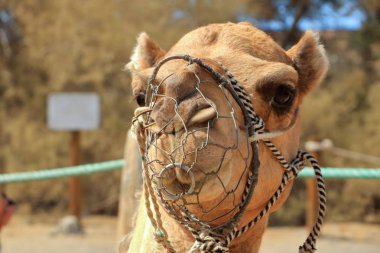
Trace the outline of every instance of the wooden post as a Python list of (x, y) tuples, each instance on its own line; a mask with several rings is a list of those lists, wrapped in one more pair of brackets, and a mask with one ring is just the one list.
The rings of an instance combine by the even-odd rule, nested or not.
[[(313, 227), (317, 216), (318, 206), (318, 198), (316, 185), (317, 183), (315, 178), (309, 178), (307, 179), (306, 180), (307, 196), (306, 215), (306, 225), (308, 229), (308, 230), (312, 230)], [(315, 157), (315, 159), (319, 160), (320, 155), (320, 151), (314, 151), (310, 153)]]
[(138, 203), (136, 198), (136, 194), (138, 190), (142, 190), (142, 180), (141, 159), (138, 145), (136, 140), (132, 138), (130, 130), (129, 129), (126, 139), (124, 154), (124, 164), (121, 177), (121, 181), (119, 203), (118, 217), (117, 230), (117, 241), (121, 243), (118, 247), (126, 249), (128, 246), (128, 242), (124, 240), (122, 242), (123, 237), (130, 232), (133, 228), (133, 218), (137, 209)]
[(313, 226), (314, 225), (317, 213), (317, 203), (318, 203), (316, 187), (316, 180), (313, 178), (308, 178), (307, 180), (306, 178), (307, 196), (306, 216), (306, 225), (309, 230), (312, 230)]
[[(69, 180), (69, 214), (77, 217), (80, 222), (81, 208), (82, 197), (81, 184), (80, 177), (70, 177)], [(71, 133), (70, 148), (70, 156), (71, 164), (75, 166), (75, 165), (79, 165), (81, 161), (80, 138), (80, 132), (78, 131), (72, 131)]]
[[(3, 145), (4, 145), (3, 140), (3, 128), (4, 116), (3, 103), (1, 103), (0, 106), (0, 146)], [(6, 172), (5, 169), (6, 161), (3, 153), (0, 153), (0, 172), (1, 174)], [(0, 184), (0, 193), (4, 191), (5, 185), (6, 184)]]

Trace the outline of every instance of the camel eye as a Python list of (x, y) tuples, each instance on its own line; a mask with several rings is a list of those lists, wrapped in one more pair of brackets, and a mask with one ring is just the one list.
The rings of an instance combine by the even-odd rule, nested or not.
[(271, 102), (271, 105), (280, 109), (282, 109), (291, 106), (293, 102), (295, 95), (295, 90), (294, 88), (287, 85), (281, 85), (277, 87), (277, 88)]
[(144, 106), (145, 104), (145, 93), (141, 92), (136, 96), (136, 101), (139, 106)]

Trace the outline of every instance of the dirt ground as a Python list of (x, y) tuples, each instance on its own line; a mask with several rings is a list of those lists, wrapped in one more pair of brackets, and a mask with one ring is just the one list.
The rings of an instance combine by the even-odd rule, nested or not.
[[(3, 253), (99, 253), (116, 253), (116, 217), (92, 216), (83, 218), (83, 224), (85, 228), (85, 235), (50, 235), (55, 225), (52, 219), (48, 220), (40, 218), (37, 219), (29, 217), (15, 216), (10, 223), (2, 232), (1, 237), (3, 249)], [(317, 243), (318, 253), (355, 253), (359, 252), (368, 253), (380, 253), (380, 225), (373, 225), (353, 223), (346, 223), (344, 224), (327, 224), (324, 226), (323, 235)], [(268, 229), (265, 235), (262, 248), (261, 253), (293, 253), (298, 252), (298, 245), (303, 242), (306, 235), (306, 230), (301, 227), (277, 227)]]

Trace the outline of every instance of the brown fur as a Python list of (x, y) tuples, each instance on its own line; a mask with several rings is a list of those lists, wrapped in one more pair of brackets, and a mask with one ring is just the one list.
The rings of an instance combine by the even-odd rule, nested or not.
[[(322, 79), (326, 72), (328, 65), (324, 51), (313, 31), (308, 31), (296, 45), (286, 52), (267, 35), (263, 32), (247, 23), (229, 24), (215, 24), (197, 29), (187, 34), (166, 53), (145, 34), (140, 35), (132, 60), (127, 66), (132, 72), (132, 87), (134, 95), (145, 88), (147, 77), (151, 73), (153, 65), (161, 58), (178, 53), (187, 54), (204, 59), (217, 68), (216, 62), (221, 62), (229, 69), (250, 94), (257, 114), (264, 119), (267, 131), (278, 129), (287, 126), (290, 122), (304, 95)], [(260, 143), (259, 152), (261, 165), (258, 183), (247, 211), (241, 218), (240, 224), (244, 225), (254, 217), (265, 205), (280, 183), (283, 174), (283, 170), (267, 148)], [(141, 252), (163, 252), (162, 248), (153, 239), (151, 226), (145, 212), (144, 201), (141, 201), (136, 228), (130, 247), (129, 252), (134, 253)], [(184, 63), (180, 61), (171, 61), (162, 68), (162, 78), (176, 70), (176, 74), (162, 92), (178, 98), (188, 95), (188, 91), (194, 83), (184, 70), (180, 70)], [(231, 252), (257, 252), (268, 220), (268, 214), (259, 223), (245, 234), (232, 242)], [(185, 252), (191, 246), (193, 239), (189, 233), (180, 225), (169, 217), (162, 211), (164, 223), (169, 234), (169, 238), (178, 252)], [(300, 123), (298, 119), (296, 126), (281, 136), (273, 139), (273, 143), (278, 147), (288, 161), (292, 160), (298, 150), (300, 131)], [(286, 111), (278, 112), (270, 105), (276, 86), (285, 84), (296, 89), (296, 96), (294, 102)], [(228, 158), (231, 163), (230, 167), (223, 168), (221, 177), (225, 180), (227, 186), (237, 178), (233, 172), (245, 166), (232, 155)], [(172, 114), (172, 108), (169, 102), (162, 101), (162, 106), (158, 108), (152, 113), (158, 124), (164, 124), (168, 115)], [(216, 124), (209, 138), (226, 142), (232, 141), (226, 131), (232, 126)], [(196, 97), (190, 97), (181, 110), (181, 115), (187, 119), (201, 106), (197, 104)], [(225, 106), (212, 85), (207, 85), (202, 92), (215, 103), (219, 110), (223, 110)], [(220, 189), (210, 181), (208, 194), (203, 195), (206, 205), (215, 201), (219, 196)], [(242, 114), (235, 104), (238, 124), (241, 129), (241, 138), (246, 138)], [(285, 201), (291, 189), (291, 183), (271, 211), (277, 210)], [(206, 168), (210, 159), (200, 157), (198, 162)], [(211, 78), (195, 66), (195, 70), (203, 79)], [(159, 145), (170, 145), (170, 140), (164, 141)], [(210, 215), (217, 215), (217, 211), (224, 211), (222, 207)], [(210, 146), (210, 155), (213, 151)]]

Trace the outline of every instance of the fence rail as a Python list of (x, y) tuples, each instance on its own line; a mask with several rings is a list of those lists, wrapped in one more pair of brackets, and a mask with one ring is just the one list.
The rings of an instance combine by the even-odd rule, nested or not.
[(0, 174), (0, 184), (22, 182), (40, 180), (46, 180), (66, 177), (83, 175), (97, 172), (101, 172), (122, 169), (124, 161), (122, 158), (118, 160), (113, 160), (104, 162), (74, 166), (60, 168), (40, 170), (36, 171), (20, 172), (12, 173)]
[[(324, 178), (331, 178), (350, 179), (348, 178), (355, 179), (353, 178), (360, 179), (380, 179), (380, 168), (350, 168), (330, 167), (322, 167), (322, 173)], [(304, 167), (306, 168), (300, 172), (299, 177), (304, 178), (309, 178), (314, 177), (314, 173), (311, 167)]]
[[(32, 181), (41, 180), (46, 180), (65, 177), (82, 175), (105, 171), (117, 170), (122, 168), (124, 162), (123, 158), (118, 160), (114, 160), (98, 163), (67, 167), (34, 171), (0, 174), (0, 184)], [(325, 167), (321, 169), (325, 178), (338, 178), (342, 179), (353, 178), (360, 179), (358, 178), (367, 179), (380, 179), (380, 168), (347, 168)], [(302, 170), (298, 177), (305, 178), (310, 178), (314, 176), (313, 170), (309, 167), (305, 167), (303, 171)]]

